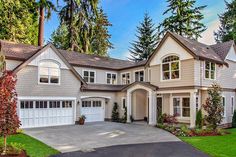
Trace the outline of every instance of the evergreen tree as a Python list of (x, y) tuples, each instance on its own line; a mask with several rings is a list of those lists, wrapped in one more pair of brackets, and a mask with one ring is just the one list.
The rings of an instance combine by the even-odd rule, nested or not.
[(233, 2), (229, 2), (225, 1), (226, 5), (226, 12), (222, 13), (224, 14), (219, 15), (221, 26), (220, 26), (218, 31), (214, 33), (216, 42), (224, 42), (228, 41), (233, 40), (236, 42), (236, 8), (236, 0), (231, 1)]
[(232, 120), (232, 127), (235, 128), (236, 128), (236, 110), (234, 110), (234, 114)]
[(196, 128), (201, 129), (202, 129), (203, 125), (203, 121), (202, 110), (201, 109), (197, 111), (196, 118)]
[(112, 114), (112, 121), (115, 122), (119, 122), (119, 115), (118, 104), (116, 103), (115, 102), (113, 107)]
[(113, 48), (112, 45), (112, 43), (108, 40), (112, 37), (111, 36), (108, 31), (108, 27), (112, 26), (108, 19), (107, 15), (106, 15), (102, 9), (101, 8), (98, 12), (98, 17), (95, 24), (94, 29), (94, 35), (91, 40), (92, 53), (101, 56), (106, 56), (109, 48)]
[(159, 39), (157, 36), (157, 30), (153, 23), (153, 22), (150, 16), (146, 13), (145, 13), (143, 21), (139, 24), (141, 25), (137, 27), (137, 31), (136, 38), (137, 36), (137, 41), (132, 42), (131, 45), (132, 47), (130, 48), (131, 58), (128, 58), (131, 60), (136, 62), (148, 59), (149, 55), (154, 52), (155, 49)]
[(2, 39), (16, 42), (30, 44), (37, 45), (37, 39), (38, 29), (37, 31), (38, 25), (38, 15), (35, 3), (34, 1), (22, 0), (0, 0), (0, 16), (1, 14), (0, 23), (0, 39)]
[(167, 18), (159, 25), (159, 29), (161, 30), (160, 35), (164, 35), (166, 31), (170, 31), (178, 34), (182, 36), (194, 39), (199, 39), (197, 38), (201, 37), (201, 33), (206, 30), (205, 26), (201, 21), (204, 17), (202, 13), (200, 12), (207, 6), (203, 6), (195, 7), (196, 0), (167, 0), (168, 4), (169, 2), (168, 8), (163, 14), (163, 15), (170, 14), (172, 14)]

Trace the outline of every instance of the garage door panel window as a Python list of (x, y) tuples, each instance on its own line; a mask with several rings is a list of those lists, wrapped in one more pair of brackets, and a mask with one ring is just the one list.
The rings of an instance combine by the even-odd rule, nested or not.
[(91, 101), (82, 101), (82, 107), (91, 107)]
[(47, 101), (37, 101), (35, 102), (36, 108), (47, 108)]
[(21, 109), (32, 109), (33, 107), (33, 101), (21, 101), (20, 106)]
[(39, 68), (39, 83), (48, 84), (59, 84), (60, 76), (60, 68), (59, 64), (52, 61), (42, 61), (41, 63), (40, 61)]
[(93, 107), (101, 107), (101, 101), (93, 101)]
[(60, 101), (50, 101), (49, 104), (49, 108), (60, 108)]
[(62, 104), (62, 108), (72, 108), (72, 101), (63, 101)]

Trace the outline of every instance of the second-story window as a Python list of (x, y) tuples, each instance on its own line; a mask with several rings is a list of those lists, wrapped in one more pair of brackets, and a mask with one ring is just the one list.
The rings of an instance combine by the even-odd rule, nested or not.
[(130, 73), (123, 73), (122, 76), (122, 84), (130, 84)]
[(52, 61), (42, 61), (41, 63), (40, 61), (39, 68), (39, 83), (46, 84), (59, 84), (60, 76), (60, 68), (59, 64), (56, 63)]
[(114, 73), (107, 73), (107, 84), (116, 84), (117, 82), (117, 75)]
[(141, 71), (136, 71), (135, 74), (135, 81), (144, 81), (144, 71), (143, 70)]
[(87, 70), (83, 71), (83, 76), (84, 80), (88, 83), (95, 83), (95, 72), (93, 71), (92, 71)]
[(215, 63), (212, 63), (208, 61), (205, 61), (205, 78), (208, 79), (215, 79), (216, 70), (215, 66), (216, 67)]
[(162, 61), (162, 80), (170, 80), (179, 79), (180, 77), (180, 72), (179, 63), (180, 65), (179, 57), (177, 56), (169, 56), (165, 58)]

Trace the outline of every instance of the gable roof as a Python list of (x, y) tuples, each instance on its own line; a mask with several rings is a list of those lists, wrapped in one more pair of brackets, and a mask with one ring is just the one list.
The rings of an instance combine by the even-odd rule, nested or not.
[(20, 70), (26, 66), (34, 59), (46, 50), (46, 49), (51, 48), (54, 50), (54, 51), (67, 66), (78, 79), (84, 84), (86, 84), (86, 83), (82, 77), (80, 75), (68, 62), (55, 47), (51, 44), (47, 44), (47, 45), (39, 49), (35, 52), (34, 52), (32, 56), (31, 56), (26, 60), (16, 67), (13, 71), (14, 74), (15, 72), (15, 74), (20, 71)]
[(157, 48), (153, 54), (149, 57), (147, 64), (150, 63), (151, 60), (155, 55), (164, 43), (168, 37), (171, 37), (173, 39), (188, 52), (196, 59), (204, 60), (208, 60), (219, 64), (225, 64), (225, 56), (228, 54), (229, 50), (233, 43), (233, 41), (228, 42), (219, 44), (212, 45), (208, 45), (198, 42), (198, 41), (183, 37), (177, 34), (171, 32), (167, 32), (157, 47)]

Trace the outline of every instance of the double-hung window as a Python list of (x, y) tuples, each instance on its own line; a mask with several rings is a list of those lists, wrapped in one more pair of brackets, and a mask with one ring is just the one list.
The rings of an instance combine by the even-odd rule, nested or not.
[(84, 80), (88, 83), (95, 83), (95, 72), (94, 71), (84, 70), (83, 72), (83, 76)]
[(214, 80), (215, 79), (216, 71), (216, 64), (214, 63), (208, 62), (210, 61), (205, 61), (205, 77), (206, 79), (210, 79)]
[(223, 110), (223, 114), (222, 112), (223, 117), (226, 117), (226, 99), (223, 95), (222, 100)]
[(124, 97), (122, 97), (122, 109), (125, 110), (126, 106), (126, 98)]
[(123, 73), (122, 76), (122, 84), (130, 84), (130, 73)]
[(56, 63), (52, 61), (43, 61), (39, 63), (39, 83), (46, 84), (59, 84), (60, 82), (60, 68), (59, 64)]
[(178, 117), (190, 117), (190, 98), (188, 97), (176, 97), (174, 98), (173, 99), (173, 114)]
[(144, 71), (142, 70), (140, 71), (136, 71), (135, 74), (135, 81), (139, 81), (143, 82), (144, 80)]
[(177, 56), (169, 56), (165, 58), (162, 61), (162, 80), (170, 80), (179, 79), (180, 77), (180, 64), (179, 57)]
[(108, 73), (106, 74), (107, 76), (107, 84), (116, 84), (117, 82), (117, 74), (113, 73)]

